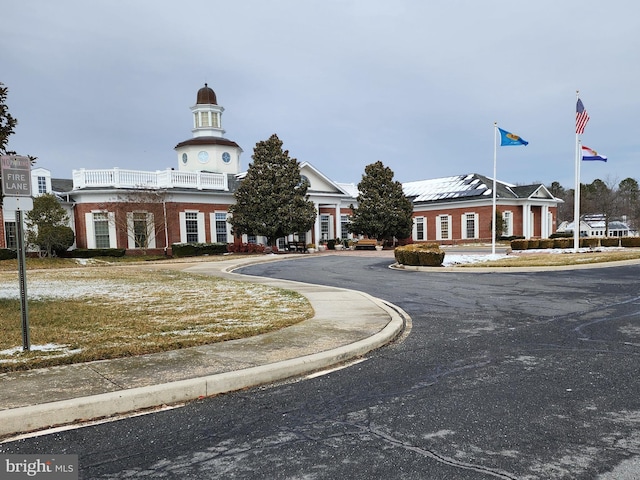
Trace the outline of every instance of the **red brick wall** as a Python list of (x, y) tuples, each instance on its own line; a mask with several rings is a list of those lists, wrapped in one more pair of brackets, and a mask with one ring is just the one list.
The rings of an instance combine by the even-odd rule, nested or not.
[(128, 238), (126, 230), (122, 228), (126, 223), (126, 213), (136, 211), (147, 211), (154, 214), (156, 226), (156, 248), (162, 249), (180, 241), (180, 213), (186, 210), (197, 211), (204, 213), (204, 217), (206, 242), (212, 242), (211, 235), (211, 228), (210, 213), (223, 211), (227, 212), (228, 204), (188, 203), (166, 203), (166, 216), (169, 245), (165, 245), (165, 235), (163, 223), (164, 214), (162, 203), (135, 204), (119, 203), (86, 203), (76, 205), (75, 211), (76, 237), (77, 248), (87, 248), (85, 214), (94, 211), (105, 211), (115, 212), (117, 229), (117, 248), (128, 248)]
[[(426, 241), (432, 242), (436, 242), (436, 218), (443, 214), (451, 216), (451, 223), (450, 227), (452, 234), (452, 240), (440, 242), (445, 244), (477, 241), (490, 242), (492, 238), (491, 223), (493, 211), (492, 205), (486, 206), (472, 206), (434, 211), (414, 212), (413, 217), (425, 217), (426, 227)], [(466, 213), (473, 213), (478, 214), (478, 238), (474, 239), (462, 239), (462, 224), (461, 217)], [(512, 234), (515, 236), (522, 236), (523, 232), (522, 228), (523, 222), (523, 207), (514, 205), (497, 205), (497, 211), (501, 212), (508, 211), (512, 212), (513, 222), (513, 230)], [(535, 223), (534, 228), (534, 237), (540, 238), (542, 232), (541, 225), (542, 206), (534, 206), (532, 209)], [(550, 207), (549, 210), (552, 213), (553, 223), (552, 233), (555, 231), (555, 224), (557, 216), (557, 207)]]

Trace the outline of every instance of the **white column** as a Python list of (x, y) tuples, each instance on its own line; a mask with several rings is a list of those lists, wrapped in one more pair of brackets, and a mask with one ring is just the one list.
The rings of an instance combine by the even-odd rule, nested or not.
[(320, 219), (319, 204), (318, 204), (314, 202), (314, 206), (316, 211), (316, 217), (314, 225), (314, 242), (318, 247), (320, 240)]
[(550, 234), (549, 229), (549, 221), (548, 217), (549, 213), (549, 208), (547, 205), (543, 205), (541, 209), (541, 238), (548, 238)]
[(342, 231), (341, 218), (340, 203), (336, 204), (336, 208), (335, 219), (336, 217), (335, 225), (336, 223), (335, 232), (335, 237), (333, 238), (341, 238), (342, 240)]
[(531, 238), (532, 234), (531, 229), (531, 205), (527, 203), (523, 205), (523, 220), (522, 218), (523, 226), (523, 235), (526, 239)]

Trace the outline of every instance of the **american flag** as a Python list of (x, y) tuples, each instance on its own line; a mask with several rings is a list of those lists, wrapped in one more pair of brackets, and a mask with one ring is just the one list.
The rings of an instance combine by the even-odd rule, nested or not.
[(585, 127), (588, 122), (590, 118), (581, 100), (579, 99), (577, 100), (576, 115), (576, 134), (583, 134)]

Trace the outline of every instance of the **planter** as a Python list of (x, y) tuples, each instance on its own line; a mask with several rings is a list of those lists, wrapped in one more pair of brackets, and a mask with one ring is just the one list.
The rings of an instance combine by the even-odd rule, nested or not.
[(315, 253), (316, 251), (316, 249), (314, 248), (309, 248), (307, 249), (308, 253)]
[(375, 248), (377, 251), (381, 251), (383, 250), (383, 246), (381, 245), (376, 245)]
[(339, 244), (336, 244), (335, 246), (335, 250), (338, 250), (339, 251), (343, 249), (343, 245)]

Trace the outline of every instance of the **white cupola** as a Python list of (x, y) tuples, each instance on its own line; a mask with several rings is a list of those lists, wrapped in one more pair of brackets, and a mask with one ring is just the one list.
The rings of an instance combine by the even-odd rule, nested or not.
[(196, 104), (190, 108), (193, 113), (193, 133), (194, 137), (209, 136), (222, 137), (225, 132), (222, 128), (221, 123), (221, 118), (224, 108), (218, 105), (215, 92), (205, 83), (205, 86), (198, 91)]
[(178, 169), (182, 171), (205, 171), (219, 173), (235, 174), (240, 173), (240, 155), (243, 149), (235, 142), (224, 138), (225, 131), (221, 124), (221, 118), (224, 108), (218, 105), (215, 92), (205, 83), (204, 87), (198, 90), (196, 104), (190, 108), (193, 116), (192, 138), (180, 143), (175, 147), (178, 157)]

